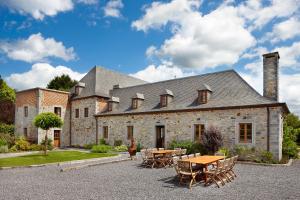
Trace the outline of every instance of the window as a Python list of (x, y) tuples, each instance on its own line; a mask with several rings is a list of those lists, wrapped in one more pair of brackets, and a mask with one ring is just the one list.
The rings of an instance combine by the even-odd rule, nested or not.
[(138, 99), (132, 99), (132, 107), (133, 109), (137, 109), (138, 107)]
[(28, 107), (26, 105), (24, 108), (24, 117), (28, 117)]
[(84, 117), (88, 117), (89, 113), (89, 109), (88, 108), (84, 108)]
[(113, 107), (113, 102), (108, 102), (108, 111), (112, 111)]
[(204, 104), (202, 103), (207, 103), (207, 91), (199, 91), (198, 96), (198, 102)]
[(168, 99), (167, 95), (162, 95), (160, 99), (160, 103), (161, 107), (166, 107), (168, 102), (167, 97)]
[(204, 124), (195, 124), (194, 127), (194, 140), (195, 142), (199, 142), (199, 144), (202, 140), (201, 138), (205, 130), (205, 128)]
[(103, 126), (103, 137), (104, 139), (108, 139), (108, 126)]
[(130, 140), (133, 138), (133, 126), (127, 126), (127, 139)]
[(79, 118), (79, 109), (75, 109), (75, 118)]
[(27, 139), (28, 135), (27, 128), (24, 128), (23, 133), (25, 138)]
[(239, 126), (239, 143), (252, 143), (252, 124), (250, 123), (240, 123)]
[(54, 107), (54, 113), (60, 117), (61, 117), (61, 108), (59, 107)]

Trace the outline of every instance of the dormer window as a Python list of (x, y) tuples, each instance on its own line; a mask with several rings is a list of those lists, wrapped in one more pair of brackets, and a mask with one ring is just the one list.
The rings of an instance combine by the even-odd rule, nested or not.
[(76, 96), (80, 95), (83, 89), (84, 87), (85, 89), (85, 83), (81, 82), (78, 82), (75, 86), (75, 95), (78, 95)]
[(166, 107), (168, 106), (168, 102), (169, 103), (172, 101), (173, 97), (174, 96), (172, 91), (167, 89), (160, 95), (160, 106), (162, 107)]
[(208, 101), (211, 95), (212, 91), (210, 87), (207, 85), (205, 84), (204, 83), (200, 89), (198, 89), (198, 103), (201, 104), (206, 104)]
[(132, 99), (132, 106), (131, 104), (132, 109), (136, 109), (141, 105), (144, 100), (144, 95), (140, 93), (136, 93), (134, 97)]
[(116, 108), (119, 103), (119, 98), (117, 97), (113, 97), (113, 96), (109, 99), (108, 104), (108, 111), (112, 111)]

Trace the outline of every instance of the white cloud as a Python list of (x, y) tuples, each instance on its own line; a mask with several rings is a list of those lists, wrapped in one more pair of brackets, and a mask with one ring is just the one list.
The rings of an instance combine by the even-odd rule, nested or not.
[(90, 5), (93, 5), (98, 3), (98, 0), (77, 0), (78, 4), (79, 3)]
[(78, 72), (74, 71), (70, 68), (63, 66), (57, 66), (55, 67), (49, 64), (45, 63), (37, 63), (31, 66), (33, 67), (29, 71), (22, 73), (15, 73), (5, 78), (5, 79), (10, 86), (16, 89), (21, 90), (36, 87), (46, 87), (49, 81), (53, 79), (55, 76), (59, 76), (63, 74), (68, 74), (72, 79), (79, 80), (85, 75)]
[(174, 0), (168, 3), (152, 3), (150, 7), (146, 8), (145, 15), (138, 20), (133, 22), (132, 26), (138, 30), (147, 31), (152, 28), (159, 28), (171, 22), (171, 29), (173, 36), (165, 41), (159, 48), (151, 47), (145, 52), (149, 56), (150, 54), (155, 55), (164, 60), (168, 59), (176, 65), (180, 67), (186, 67), (199, 69), (212, 68), (221, 65), (226, 65), (233, 64), (238, 61), (240, 55), (247, 49), (255, 44), (255, 39), (248, 30), (244, 28), (245, 24), (244, 19), (239, 16), (236, 8), (231, 6), (223, 5), (210, 13), (203, 15), (197, 10), (200, 5), (200, 1), (192, 0)]
[(299, 42), (295, 42), (290, 46), (284, 46), (275, 48), (273, 51), (278, 51), (280, 55), (280, 65), (283, 67), (295, 69), (299, 70), (300, 64), (300, 40)]
[(274, 0), (270, 1), (270, 4), (266, 6), (266, 1), (254, 0), (250, 0), (238, 6), (239, 14), (246, 19), (247, 19), (249, 26), (249, 30), (259, 29), (266, 25), (268, 23), (273, 19), (278, 18), (290, 17), (291, 16), (299, 9), (300, 5), (300, 0), (284, 0), (286, 1), (278, 0)]
[(113, 17), (118, 18), (122, 16), (120, 10), (123, 8), (124, 4), (123, 6), (122, 0), (109, 0), (103, 9), (104, 9), (104, 13), (105, 17)]
[(64, 46), (62, 42), (57, 41), (53, 38), (44, 38), (40, 33), (36, 33), (38, 34), (33, 34), (26, 39), (21, 39), (16, 41), (4, 42), (0, 42), (0, 50), (4, 52), (10, 58), (14, 60), (19, 60), (29, 62), (43, 61), (49, 57), (55, 57), (60, 58), (66, 61), (73, 60), (76, 56), (73, 47), (67, 48)]
[(132, 76), (149, 82), (155, 82), (159, 81), (166, 80), (183, 77), (194, 75), (194, 73), (192, 72), (185, 72), (181, 69), (175, 66), (168, 62), (164, 62), (163, 64), (157, 66), (153, 65), (150, 65), (144, 69), (133, 74), (129, 74)]
[(13, 11), (17, 11), (21, 14), (27, 14), (31, 15), (34, 19), (43, 20), (45, 16), (54, 16), (58, 14), (59, 12), (63, 12), (68, 11), (73, 9), (73, 4), (72, 0), (25, 0), (2, 0), (0, 3), (1, 6), (1, 4), (6, 6)]

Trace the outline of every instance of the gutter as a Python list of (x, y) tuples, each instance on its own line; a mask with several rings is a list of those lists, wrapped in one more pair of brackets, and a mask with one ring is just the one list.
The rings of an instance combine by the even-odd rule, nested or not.
[(96, 121), (96, 145), (98, 145), (98, 139), (99, 141), (98, 136), (98, 131), (99, 133), (98, 128), (98, 119), (99, 118), (95, 117)]
[(69, 99), (70, 105), (70, 114), (69, 127), (70, 125), (69, 130), (69, 136), (70, 148), (72, 145), (72, 102), (71, 98)]
[(270, 151), (270, 107), (267, 107), (267, 151)]

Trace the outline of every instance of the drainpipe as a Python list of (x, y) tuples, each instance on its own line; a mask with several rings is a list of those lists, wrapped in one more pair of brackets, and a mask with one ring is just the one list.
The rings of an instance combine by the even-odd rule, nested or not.
[(98, 145), (98, 119), (95, 115), (96, 123), (96, 145)]
[(267, 151), (270, 151), (270, 109), (271, 108), (267, 107)]
[(70, 104), (70, 113), (69, 128), (69, 136), (70, 148), (72, 145), (72, 100), (71, 99), (69, 100)]

